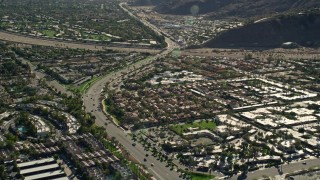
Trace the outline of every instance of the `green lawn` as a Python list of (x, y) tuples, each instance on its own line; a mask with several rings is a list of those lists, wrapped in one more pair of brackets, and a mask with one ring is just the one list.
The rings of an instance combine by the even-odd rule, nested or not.
[(209, 120), (208, 122), (205, 120), (203, 120), (203, 121), (191, 123), (192, 124), (185, 124), (170, 126), (169, 128), (173, 131), (180, 135), (186, 131), (187, 129), (191, 127), (194, 128), (198, 127), (201, 130), (206, 130), (204, 129), (212, 131), (216, 128), (216, 124), (212, 121)]
[(111, 39), (111, 38), (105, 35), (101, 34), (98, 35), (94, 34), (89, 34), (83, 33), (83, 37), (87, 39), (90, 39), (104, 41), (110, 41)]
[(57, 33), (53, 30), (44, 30), (40, 32), (46, 36), (50, 37), (51, 38), (55, 36), (56, 34)]
[(214, 179), (214, 176), (210, 175), (203, 174), (191, 173), (190, 172), (191, 178), (193, 180), (209, 180)]
[(149, 179), (146, 177), (141, 173), (137, 164), (130, 162), (129, 161), (129, 165), (128, 163), (130, 169), (131, 169), (132, 172), (138, 176), (140, 180), (145, 180)]
[(9, 22), (1, 22), (0, 20), (0, 27), (5, 27), (6, 28), (10, 25)]
[[(112, 115), (111, 116), (113, 121), (116, 125), (120, 125), (120, 121), (115, 117)], [(109, 111), (108, 110), (107, 107), (108, 109), (106, 102), (105, 104), (105, 99), (103, 102), (103, 107), (105, 111)]]
[(88, 88), (103, 77), (100, 76), (98, 76), (91, 79), (91, 80), (86, 82), (79, 87), (79, 91), (81, 94), (85, 93)]
[(89, 90), (89, 87), (99, 80), (103, 78), (102, 76), (98, 76), (96, 77), (95, 77), (90, 80), (85, 82), (79, 86), (70, 85), (68, 89), (73, 92), (76, 93), (84, 94), (87, 90), (88, 88)]

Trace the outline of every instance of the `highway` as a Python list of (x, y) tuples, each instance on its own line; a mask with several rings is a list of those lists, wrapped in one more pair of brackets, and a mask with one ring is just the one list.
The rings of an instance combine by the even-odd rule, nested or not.
[[(146, 154), (151, 152), (145, 151), (143, 147), (137, 142), (135, 146), (131, 145), (135, 142), (131, 140), (131, 137), (126, 134), (127, 133), (112, 123), (111, 118), (105, 115), (102, 110), (100, 105), (101, 101), (101, 93), (106, 83), (121, 76), (121, 74), (133, 70), (133, 66), (108, 75), (96, 83), (88, 89), (87, 93), (83, 95), (83, 101), (87, 112), (91, 112), (96, 118), (96, 124), (105, 128), (108, 135), (115, 137), (128, 151), (133, 157), (143, 164), (145, 164), (151, 174), (153, 174), (157, 179), (162, 180), (170, 180), (170, 179), (174, 180), (179, 179), (179, 173), (172, 171), (167, 167), (165, 167), (166, 163), (158, 161), (155, 157), (151, 156), (146, 157)], [(137, 68), (149, 63), (149, 62), (155, 59), (159, 56), (155, 56), (155, 57), (146, 61), (142, 61), (135, 64)], [(151, 166), (151, 163), (153, 163), (154, 167)], [(144, 158), (148, 159), (144, 162)]]
[[(82, 97), (83, 98), (84, 106), (87, 112), (91, 112), (96, 118), (96, 124), (105, 128), (108, 135), (116, 138), (128, 151), (135, 159), (146, 166), (148, 170), (156, 179), (163, 180), (175, 180), (182, 179), (179, 177), (179, 173), (174, 170), (170, 170), (170, 167), (165, 167), (167, 163), (158, 161), (155, 157), (151, 156), (146, 157), (146, 154), (152, 154), (149, 152), (145, 151), (141, 144), (137, 143), (134, 147), (133, 144), (134, 142), (129, 135), (127, 135), (125, 131), (113, 124), (111, 118), (105, 114), (101, 108), (101, 97), (104, 95), (100, 93), (103, 91), (106, 84), (120, 78), (124, 74), (126, 74), (146, 65), (151, 63), (161, 57), (163, 57), (171, 53), (174, 48), (178, 48), (179, 46), (169, 38), (165, 37), (166, 42), (168, 46), (165, 50), (160, 53), (141, 61), (137, 62), (126, 68), (117, 71), (107, 75), (103, 78), (91, 86), (87, 91)], [(145, 21), (139, 19), (139, 20), (152, 29), (156, 32), (161, 33), (159, 29)], [(123, 4), (119, 5), (131, 16), (137, 19), (133, 14), (123, 7)], [(145, 157), (148, 161), (144, 161)], [(152, 163), (155, 166), (151, 166)]]
[[(149, 152), (146, 152), (142, 146), (138, 142), (135, 146), (131, 145), (135, 142), (121, 129), (112, 123), (110, 116), (109, 118), (99, 109), (99, 105), (101, 102), (101, 96), (100, 92), (102, 92), (104, 87), (107, 82), (111, 82), (121, 77), (122, 74), (125, 74), (134, 70), (133, 66), (138, 69), (138, 68), (150, 63), (158, 58), (166, 55), (170, 53), (175, 48), (179, 48), (179, 46), (168, 37), (167, 35), (165, 39), (169, 47), (164, 51), (147, 60), (138, 62), (134, 64), (126, 69), (123, 69), (108, 75), (101, 80), (94, 84), (87, 92), (83, 97), (84, 103), (87, 111), (92, 113), (96, 118), (96, 123), (97, 125), (105, 127), (108, 134), (115, 137), (129, 152), (132, 156), (142, 163), (145, 164), (151, 174), (153, 174), (157, 179), (164, 180), (172, 180), (181, 179), (178, 172), (170, 171), (170, 169), (164, 166), (167, 164), (161, 162), (157, 160), (152, 156), (144, 156)], [(288, 173), (311, 167), (320, 164), (320, 159), (315, 159), (311, 160), (306, 160), (307, 164), (302, 164), (302, 162), (299, 162), (282, 165), (283, 172)], [(264, 175), (272, 176), (279, 175), (279, 171), (274, 167), (248, 173), (246, 178), (249, 179), (260, 178)], [(125, 8), (125, 3), (121, 3), (120, 6), (124, 11), (128, 12), (129, 15), (140, 21), (153, 30), (161, 35), (161, 30), (154, 26), (148, 22), (133, 15), (130, 11)], [(230, 179), (242, 179), (243, 177), (239, 175), (233, 177)], [(148, 160), (145, 163), (143, 160), (145, 158)], [(152, 162), (155, 166), (153, 168), (151, 165)]]
[[(168, 47), (162, 51), (158, 50), (137, 48), (117, 47), (109, 47), (101, 45), (76, 43), (72, 42), (67, 42), (31, 37), (0, 31), (0, 39), (2, 40), (19, 43), (46, 46), (72, 48), (77, 49), (100, 50), (111, 49), (124, 52), (130, 52), (134, 51), (139, 52), (148, 52), (155, 55), (153, 56), (135, 63), (128, 67), (109, 74), (91, 86), (82, 97), (86, 111), (92, 113), (96, 118), (96, 123), (97, 125), (105, 128), (108, 135), (115, 137), (128, 151), (135, 159), (146, 166), (148, 170), (156, 179), (163, 180), (176, 180), (181, 179), (179, 176), (180, 174), (174, 170), (170, 170), (170, 167), (165, 167), (167, 163), (158, 161), (155, 157), (151, 156), (146, 157), (146, 154), (152, 154), (149, 152), (145, 151), (143, 147), (138, 143), (134, 146), (130, 136), (127, 135), (126, 132), (112, 123), (111, 118), (106, 115), (101, 108), (101, 99), (102, 93), (106, 84), (120, 78), (124, 74), (134, 71), (134, 70), (149, 64), (160, 58), (165, 56), (172, 52), (172, 50), (180, 47), (168, 37), (164, 37)], [(134, 15), (122, 6), (125, 4), (120, 4), (121, 8), (131, 16), (140, 21), (160, 35), (161, 31), (151, 24), (134, 16)], [(62, 85), (55, 81), (47, 81), (47, 84), (64, 93), (71, 95), (73, 94), (67, 90)], [(36, 71), (34, 66), (29, 62), (22, 59), (26, 63), (28, 63), (38, 79), (42, 78), (46, 75), (40, 71)], [(148, 161), (144, 161), (145, 157)], [(150, 165), (154, 163), (154, 167)]]
[[(165, 162), (161, 162), (151, 155), (147, 157), (146, 154), (152, 154), (149, 152), (145, 151), (141, 144), (135, 143), (125, 131), (113, 123), (110, 115), (106, 115), (101, 108), (101, 100), (104, 95), (102, 93), (107, 83), (111, 85), (113, 81), (120, 80), (126, 74), (155, 61), (159, 58), (163, 57), (171, 53), (174, 49), (180, 47), (169, 36), (156, 27), (145, 20), (137, 17), (125, 8), (126, 3), (121, 3), (120, 7), (134, 18), (142, 22), (146, 26), (150, 28), (157, 33), (166, 35), (165, 40), (168, 46), (164, 51), (138, 48), (116, 47), (108, 47), (101, 45), (85, 44), (70, 42), (64, 42), (46, 39), (34, 38), (0, 31), (0, 39), (8, 41), (29, 44), (46, 46), (63, 47), (96, 50), (100, 50), (111, 49), (119, 51), (130, 52), (134, 51), (139, 52), (148, 52), (155, 55), (154, 56), (130, 65), (130, 66), (111, 73), (105, 76), (90, 87), (82, 97), (86, 111), (89, 112), (96, 117), (95, 123), (99, 126), (104, 127), (109, 136), (115, 137), (128, 151), (135, 159), (146, 166), (148, 170), (156, 179), (163, 180), (176, 180), (181, 179), (178, 172), (167, 167)], [(282, 165), (282, 169), (284, 173), (289, 173), (303, 169), (307, 169), (310, 167), (316, 166), (320, 164), (320, 159), (314, 159), (310, 160), (305, 160), (306, 164), (302, 164), (302, 162), (298, 162)], [(279, 175), (278, 169), (274, 167), (247, 173), (246, 179), (251, 179), (260, 178), (264, 175), (271, 176)], [(56, 81), (47, 81), (48, 85), (60, 91), (69, 95), (73, 94), (68, 91), (60, 84)], [(39, 71), (36, 71), (34, 66), (29, 61), (23, 61), (30, 64), (31, 69), (35, 74), (38, 79), (44, 78), (45, 74)], [(230, 179), (243, 179), (242, 175), (236, 175)], [(133, 143), (137, 144), (133, 147)], [(154, 163), (154, 167), (150, 165)]]
[(0, 31), (0, 40), (19, 43), (20, 44), (26, 44), (44, 46), (63, 48), (78, 49), (85, 49), (95, 51), (101, 51), (109, 49), (112, 50), (123, 52), (133, 52), (133, 51), (137, 52), (155, 54), (159, 53), (161, 50), (156, 49), (138, 48), (130, 47), (112, 46), (90, 43), (86, 43), (67, 41), (63, 41), (46, 38), (34, 37), (22, 35), (15, 33)]

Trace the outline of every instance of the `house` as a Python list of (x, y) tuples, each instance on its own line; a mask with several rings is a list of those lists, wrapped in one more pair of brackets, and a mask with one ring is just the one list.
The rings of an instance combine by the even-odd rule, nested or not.
[(286, 152), (295, 152), (296, 149), (295, 146), (296, 141), (293, 139), (289, 139), (291, 140), (285, 140), (280, 143), (278, 148)]

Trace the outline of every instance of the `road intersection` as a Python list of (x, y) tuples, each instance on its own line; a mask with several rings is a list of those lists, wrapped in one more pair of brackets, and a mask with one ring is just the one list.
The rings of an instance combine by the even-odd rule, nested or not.
[[(124, 131), (118, 126), (112, 123), (112, 119), (108, 115), (104, 114), (100, 107), (101, 99), (104, 96), (101, 93), (104, 89), (106, 83), (118, 78), (124, 74), (134, 70), (133, 66), (129, 67), (110, 74), (106, 76), (102, 79), (94, 84), (88, 89), (86, 94), (83, 95), (83, 101), (87, 112), (91, 112), (96, 118), (96, 124), (105, 128), (107, 133), (111, 136), (115, 137), (128, 151), (133, 157), (145, 165), (150, 169), (150, 173), (154, 175), (158, 179), (168, 180), (173, 179), (179, 179), (179, 173), (175, 171), (171, 171), (166, 165), (164, 162), (159, 162), (156, 158), (152, 156), (146, 157), (147, 151), (145, 151), (143, 147), (137, 143), (134, 147), (133, 145), (134, 141), (130, 138), (125, 131)], [(153, 58), (143, 61), (134, 64), (137, 69), (151, 62), (149, 61), (156, 60), (157, 56), (153, 57)], [(147, 160), (146, 162), (144, 161), (145, 157)], [(151, 166), (152, 162), (154, 165), (153, 167)], [(168, 51), (163, 53), (169, 53)]]
[[(105, 114), (101, 109), (100, 102), (105, 95), (100, 93), (103, 92), (106, 84), (115, 80), (134, 70), (149, 64), (156, 60), (169, 54), (176, 48), (180, 47), (168, 37), (164, 37), (167, 44), (167, 48), (160, 53), (141, 61), (135, 63), (125, 68), (109, 74), (91, 86), (83, 96), (83, 100), (86, 111), (92, 113), (96, 118), (96, 124), (105, 128), (107, 133), (111, 136), (115, 137), (128, 151), (136, 160), (145, 165), (151, 174), (155, 177), (160, 180), (174, 180), (181, 179), (179, 176), (180, 174), (174, 170), (170, 170), (170, 167), (166, 167), (166, 163), (158, 161), (156, 157), (150, 156), (146, 157), (147, 152), (142, 145), (138, 143), (133, 146), (134, 142), (127, 133), (118, 126), (112, 123), (112, 120), (109, 115)], [(152, 29), (161, 35), (161, 31), (154, 26), (147, 22), (136, 17), (126, 9), (124, 8), (124, 4), (120, 4), (123, 10), (129, 13), (128, 14), (136, 19), (140, 20), (145, 25)]]

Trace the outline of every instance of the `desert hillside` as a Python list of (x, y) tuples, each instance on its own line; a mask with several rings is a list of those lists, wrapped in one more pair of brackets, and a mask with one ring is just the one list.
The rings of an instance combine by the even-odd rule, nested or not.
[(265, 16), (270, 14), (279, 13), (290, 11), (296, 11), (302, 9), (307, 9), (316, 7), (320, 7), (320, 0), (136, 0), (135, 5), (156, 5), (155, 10), (160, 13), (169, 14), (175, 14), (186, 15), (195, 13), (200, 14), (208, 14), (214, 17), (244, 17), (261, 16)]
[(301, 14), (282, 16), (259, 22), (250, 24), (240, 28), (234, 29), (224, 32), (217, 37), (206, 43), (204, 46), (209, 47), (277, 47), (281, 46), (284, 42), (293, 42), (303, 46), (320, 47), (320, 13), (315, 13)]

